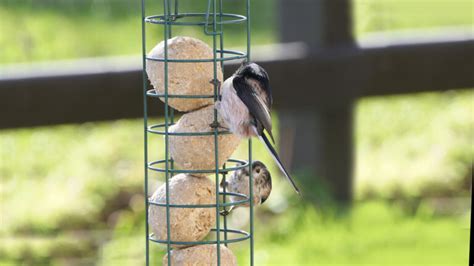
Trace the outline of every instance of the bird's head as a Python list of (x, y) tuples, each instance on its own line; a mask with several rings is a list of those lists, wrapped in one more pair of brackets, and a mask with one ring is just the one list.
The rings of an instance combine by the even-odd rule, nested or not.
[(273, 101), (272, 95), (272, 91), (269, 83), (270, 79), (265, 69), (259, 65), (253, 62), (244, 62), (235, 73), (234, 76), (246, 79), (252, 79), (260, 83), (260, 87), (265, 91), (268, 103), (271, 105)]
[(244, 62), (239, 68), (236, 72), (235, 75), (236, 75), (247, 78), (251, 78), (267, 83), (269, 82), (269, 77), (267, 73), (264, 68), (257, 64), (253, 62)]

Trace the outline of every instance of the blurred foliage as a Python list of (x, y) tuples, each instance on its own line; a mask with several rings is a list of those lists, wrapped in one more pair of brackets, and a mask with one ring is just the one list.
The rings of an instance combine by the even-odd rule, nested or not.
[[(0, 0), (0, 16), (3, 20), (0, 24), (0, 48), (0, 64), (85, 57), (120, 55), (137, 55), (141, 49), (140, 1), (116, 0)], [(418, 0), (414, 1), (404, 0), (356, 0), (354, 5), (355, 29), (356, 37), (368, 32), (441, 26), (472, 26), (473, 20), (472, 13), (473, 5), (471, 0), (450, 0), (438, 1)], [(278, 38), (277, 29), (277, 8), (274, 0), (251, 1), (253, 10), (258, 10), (258, 15), (252, 16), (252, 44), (266, 44), (275, 42)], [(226, 34), (226, 45), (235, 46), (243, 45), (245, 39), (240, 33), (243, 28), (236, 26), (226, 26), (225, 30), (233, 34)], [(151, 48), (162, 39), (163, 34), (160, 26), (150, 24), (147, 28), (147, 47)], [(195, 11), (206, 12), (206, 1), (180, 0), (180, 9), (184, 11)], [(204, 37), (200, 28), (175, 27), (177, 34), (197, 36), (210, 43), (210, 37)], [(226, 12), (243, 13), (244, 1), (236, 0), (226, 0), (224, 6)], [(148, 15), (162, 13), (161, 1), (146, 0)]]
[(359, 36), (369, 32), (400, 30), (407, 30), (424, 28), (445, 27), (458, 26), (471, 28), (473, 26), (474, 20), (473, 14), (474, 4), (471, 0), (370, 0), (354, 0), (354, 13), (355, 23), (354, 28), (356, 36)]
[[(114, 0), (0, 0), (0, 16), (3, 20), (0, 24), (0, 46), (2, 50), (0, 54), (0, 63), (11, 63), (74, 58), (119, 55), (138, 55), (141, 51), (141, 12), (140, 1)], [(252, 38), (253, 44), (266, 44), (275, 42), (276, 30), (275, 6), (272, 0), (253, 1), (253, 7), (259, 11), (259, 15), (252, 18)], [(238, 46), (244, 46), (246, 38), (242, 33), (245, 23), (238, 26), (230, 25), (223, 26), (227, 34), (225, 45)], [(147, 24), (147, 51), (163, 39), (162, 26)], [(207, 1), (180, 0), (179, 10), (183, 12), (205, 12), (207, 8)], [(173, 27), (173, 34), (194, 36), (210, 43), (211, 38), (203, 34), (202, 28), (194, 27)], [(226, 0), (224, 6), (226, 12), (244, 14), (245, 2), (238, 0)], [(161, 1), (146, 0), (148, 15), (162, 14)]]
[(374, 197), (381, 198), (428, 196), (454, 196), (469, 195), (472, 166), (472, 161), (474, 157), (474, 133), (473, 129), (474, 123), (473, 105), (474, 91), (449, 91), (444, 93), (425, 93), (416, 95), (369, 98), (360, 101), (356, 116), (356, 192), (358, 198)]
[[(274, 190), (270, 198), (257, 212), (256, 227), (256, 265), (333, 264), (427, 264), (465, 265), (468, 252), (469, 205), (462, 197), (468, 196), (471, 183), (473, 151), (473, 91), (454, 91), (450, 92), (363, 99), (357, 105), (356, 130), (357, 159), (355, 188), (357, 201), (349, 212), (309, 207), (295, 196), (282, 178), (275, 173)], [(142, 120), (122, 120), (110, 122), (0, 131), (0, 265), (136, 265), (143, 262), (144, 246), (143, 165)], [(113, 0), (0, 0), (0, 64), (5, 63), (98, 56), (138, 54), (141, 49), (139, 1)], [(356, 36), (373, 31), (404, 29), (418, 27), (465, 25), (472, 24), (472, 1), (382, 0), (355, 0)], [(252, 1), (258, 15), (253, 16), (253, 44), (271, 43), (276, 40), (276, 8), (272, 0)], [(159, 138), (150, 139), (150, 158), (159, 158), (164, 148)], [(242, 266), (246, 263), (248, 245), (232, 245)], [(163, 35), (159, 27), (150, 27), (148, 47), (159, 41)], [(254, 157), (266, 162), (272, 161), (261, 145), (256, 144)], [(164, 249), (151, 243), (153, 263), (161, 260)], [(240, 46), (243, 41), (234, 35), (225, 37), (229, 46)], [(159, 185), (160, 175), (150, 174), (150, 186), (152, 190)], [(242, 1), (230, 0), (229, 7), (242, 11)], [(154, 13), (160, 13), (159, 1), (148, 2)], [(246, 147), (243, 143), (235, 157), (246, 158)], [(183, 8), (196, 8), (197, 1), (183, 1)], [(235, 219), (234, 226), (240, 228), (248, 226)], [(233, 215), (245, 221), (245, 211)], [(184, 29), (178, 34), (198, 34)], [(276, 165), (270, 165), (272, 172), (277, 173)], [(228, 29), (237, 34), (239, 29)]]

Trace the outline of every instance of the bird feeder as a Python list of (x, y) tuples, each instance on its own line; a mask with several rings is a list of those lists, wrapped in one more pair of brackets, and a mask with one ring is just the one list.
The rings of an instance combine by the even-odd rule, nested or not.
[[(223, 0), (201, 0), (205, 12), (184, 12), (180, 10), (179, 0), (161, 0), (163, 6), (161, 15), (147, 9), (146, 0), (142, 0), (142, 43), (143, 79), (145, 172), (144, 181), (146, 200), (146, 265), (150, 264), (151, 253), (159, 253), (159, 245), (166, 248), (163, 265), (236, 265), (236, 259), (232, 252), (232, 243), (248, 242), (249, 256), (247, 264), (254, 265), (254, 235), (253, 206), (253, 186), (252, 177), (249, 178), (249, 195), (235, 193), (219, 189), (219, 185), (229, 172), (235, 171), (248, 167), (251, 174), (252, 156), (252, 141), (248, 139), (248, 159), (229, 158), (240, 142), (240, 138), (228, 131), (214, 106), (219, 97), (219, 84), (223, 82), (224, 63), (228, 61), (250, 61), (250, 0), (245, 0), (245, 9), (244, 14), (225, 13)], [(240, 205), (249, 205), (250, 226), (248, 231), (233, 229), (228, 227), (226, 216), (220, 216), (220, 210)], [(224, 37), (231, 33), (224, 34), (224, 25), (239, 24), (245, 29), (246, 39), (246, 51), (224, 49)], [(172, 30), (177, 27), (195, 27), (210, 39), (210, 46), (198, 39), (186, 36), (172, 36)], [(153, 105), (164, 103), (164, 122), (156, 124), (149, 123), (150, 114), (148, 98)], [(164, 143), (163, 158), (149, 158), (149, 138), (161, 138)], [(154, 48), (148, 49), (146, 32), (149, 27), (162, 27), (163, 34)], [(149, 180), (151, 171), (160, 173), (164, 176), (163, 185), (151, 194)], [(174, 111), (186, 112), (176, 123)], [(229, 197), (241, 199), (229, 202)]]

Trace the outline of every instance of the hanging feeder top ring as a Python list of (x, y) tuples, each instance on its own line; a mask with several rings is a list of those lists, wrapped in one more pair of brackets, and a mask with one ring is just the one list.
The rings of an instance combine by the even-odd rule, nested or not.
[[(162, 25), (166, 24), (170, 25), (187, 26), (200, 26), (213, 25), (213, 21), (206, 21), (206, 17), (215, 15), (212, 13), (181, 13), (177, 14), (173, 14), (167, 15), (168, 22), (165, 15), (157, 15), (149, 16), (145, 18), (145, 22), (153, 24), (158, 24)], [(247, 21), (247, 17), (242, 15), (237, 14), (223, 13), (216, 13), (216, 17), (223, 20), (215, 22), (217, 25), (228, 24), (236, 24), (241, 23)]]

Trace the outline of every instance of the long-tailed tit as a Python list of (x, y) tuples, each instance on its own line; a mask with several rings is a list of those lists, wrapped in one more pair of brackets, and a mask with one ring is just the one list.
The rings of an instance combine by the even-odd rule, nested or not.
[[(253, 202), (254, 206), (258, 206), (266, 201), (270, 194), (272, 189), (272, 184), (271, 175), (268, 169), (262, 162), (258, 161), (254, 161), (252, 165), (253, 193)], [(226, 181), (223, 178), (220, 185), (223, 190), (225, 188), (226, 192), (232, 192), (241, 194), (245, 195), (249, 197), (250, 192), (249, 187), (249, 171), (248, 166), (239, 170), (233, 172)], [(225, 216), (238, 206), (244, 206), (248, 207), (250, 205), (248, 203), (241, 205), (237, 205), (231, 206), (230, 210), (225, 210), (220, 213)], [(236, 196), (229, 196), (230, 202), (235, 202), (243, 199), (242, 197)]]
[(274, 144), (274, 139), (272, 133), (271, 106), (273, 100), (267, 72), (260, 66), (255, 63), (248, 62), (243, 64), (237, 71), (222, 84), (221, 89), (221, 99), (216, 104), (216, 108), (234, 134), (248, 138), (256, 136), (262, 141), (279, 167), (299, 195), (299, 190), (289, 173), (283, 165), (275, 149), (266, 135), (264, 131), (269, 135)]

